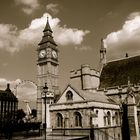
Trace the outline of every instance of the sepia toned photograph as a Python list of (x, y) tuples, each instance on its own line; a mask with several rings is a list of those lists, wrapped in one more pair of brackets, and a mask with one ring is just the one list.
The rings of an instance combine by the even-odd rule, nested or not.
[(140, 140), (140, 0), (1, 0), (0, 3), (0, 140)]

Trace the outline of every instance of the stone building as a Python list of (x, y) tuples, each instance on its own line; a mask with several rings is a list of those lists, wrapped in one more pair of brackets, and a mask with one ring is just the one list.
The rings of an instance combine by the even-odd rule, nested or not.
[(90, 133), (91, 128), (94, 128), (94, 134), (97, 139), (102, 140), (106, 139), (107, 138), (121, 139), (120, 117), (120, 106), (109, 97), (107, 96), (103, 93), (99, 93), (96, 89), (99, 85), (99, 77), (100, 73), (98, 71), (91, 69), (89, 65), (82, 65), (80, 70), (71, 71), (71, 78), (70, 76), (71, 81), (70, 83), (62, 93), (58, 101), (50, 106), (51, 123), (51, 127), (52, 127), (54, 132), (58, 132), (62, 134), (69, 135), (89, 135)]
[(102, 140), (122, 139), (121, 128), (123, 122), (122, 117), (125, 110), (123, 110), (123, 104), (126, 104), (128, 108), (128, 120), (131, 139), (135, 140), (139, 138), (140, 112), (140, 60), (140, 56), (130, 57), (126, 57), (123, 59), (107, 62), (106, 57), (106, 49), (104, 46), (103, 38), (101, 42), (100, 59), (100, 71), (95, 70), (86, 64), (82, 65), (78, 70), (72, 70), (70, 73), (70, 82), (65, 89), (60, 95), (57, 101), (54, 103), (54, 98), (58, 95), (59, 91), (58, 82), (58, 72), (59, 62), (58, 55), (59, 51), (57, 46), (53, 38), (52, 34), (53, 32), (50, 27), (48, 20), (46, 26), (43, 32), (44, 34), (37, 50), (38, 54), (38, 76), (37, 74), (38, 82), (37, 105), (38, 119), (44, 123), (44, 109), (45, 105), (42, 98), (41, 94), (43, 93), (43, 88), (46, 82), (49, 89), (46, 96), (47, 96), (47, 111), (46, 115), (47, 119), (47, 128), (52, 129), (52, 133), (58, 133), (64, 135), (90, 135), (92, 129), (94, 133), (95, 139)]
[(58, 131), (63, 134), (65, 131), (65, 134), (70, 135), (89, 135), (90, 129), (94, 126), (96, 138), (100, 136), (103, 140), (106, 136), (107, 138), (107, 133), (110, 132), (110, 136), (108, 137), (116, 138), (120, 138), (121, 134), (120, 127), (119, 108), (120, 109), (118, 104), (117, 104), (111, 99), (103, 94), (99, 94), (95, 92), (81, 90), (71, 85), (68, 85), (66, 89), (65, 89), (57, 103), (55, 104), (50, 105), (51, 120), (51, 124), (53, 129), (53, 131)]
[(15, 95), (11, 92), (10, 87), (10, 86), (8, 83), (7, 86), (6, 90), (0, 90), (0, 129), (2, 129), (5, 124), (10, 121), (15, 119), (17, 110), (18, 108), (18, 100)]
[[(71, 135), (72, 134), (81, 134), (85, 135), (89, 133), (88, 128), (94, 127), (94, 132), (95, 138), (100, 140), (113, 139), (122, 139), (121, 133), (121, 129), (123, 121), (122, 118), (124, 111), (122, 105), (126, 104), (128, 108), (127, 119), (128, 119), (129, 129), (130, 136), (132, 140), (136, 140), (140, 138), (139, 136), (140, 116), (140, 72), (139, 74), (140, 68), (140, 56), (126, 57), (122, 59), (116, 60), (109, 62), (106, 61), (106, 50), (101, 47), (102, 51), (100, 51), (101, 55), (101, 60), (102, 64), (101, 71), (99, 72), (93, 69), (91, 69), (89, 65), (82, 65), (80, 69), (71, 71), (70, 75), (71, 82), (61, 95), (58, 101), (54, 104), (50, 105), (50, 111), (52, 118), (51, 117), (52, 122), (51, 122), (53, 130), (63, 133)], [(80, 117), (79, 125), (77, 128), (78, 121)]]
[(140, 56), (134, 56), (130, 57), (129, 58), (127, 54), (126, 57), (122, 59), (116, 60), (106, 63), (106, 65), (104, 66), (100, 76), (100, 91), (98, 92), (101, 92), (105, 94), (116, 102), (120, 104), (121, 106), (123, 102), (124, 103), (128, 105), (128, 117), (130, 133), (131, 139), (134, 140), (139, 139), (140, 117), (140, 92)]

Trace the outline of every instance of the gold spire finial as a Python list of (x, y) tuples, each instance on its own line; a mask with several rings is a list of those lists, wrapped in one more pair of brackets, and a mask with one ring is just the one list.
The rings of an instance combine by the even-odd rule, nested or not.
[(49, 18), (47, 14), (47, 22), (49, 22)]

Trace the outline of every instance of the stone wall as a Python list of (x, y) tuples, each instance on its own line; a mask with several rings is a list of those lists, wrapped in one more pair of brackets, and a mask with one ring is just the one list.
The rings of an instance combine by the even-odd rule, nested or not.
[(122, 140), (121, 132), (121, 128), (118, 126), (114, 127), (110, 127), (102, 128), (67, 128), (63, 129), (65, 128), (59, 129), (61, 128), (53, 129), (52, 130), (52, 131), (55, 135), (56, 133), (61, 135), (76, 136), (76, 135), (81, 136), (89, 136), (90, 138), (91, 132), (94, 136), (94, 139), (97, 140)]
[[(120, 125), (120, 119), (119, 114), (118, 110), (114, 110), (105, 108), (96, 108), (94, 107), (90, 108), (86, 108), (80, 109), (80, 105), (78, 109), (65, 109), (67, 108), (60, 110), (52, 110), (50, 111), (51, 119), (51, 127), (53, 128), (57, 128), (57, 113), (60, 113), (62, 115), (63, 119), (63, 126), (61, 127), (66, 128), (75, 128), (75, 118), (74, 114), (75, 112), (79, 112), (81, 114), (82, 118), (82, 128), (90, 128), (91, 126), (91, 121), (90, 123), (91, 116), (92, 118), (92, 124), (97, 127), (105, 127), (116, 126)], [(104, 118), (104, 117), (108, 117), (106, 116), (108, 111), (109, 113), (110, 111), (110, 124), (108, 124), (107, 118), (106, 119), (106, 123), (105, 125)], [(116, 121), (114, 117), (115, 117), (115, 113), (117, 113), (118, 115), (117, 123), (116, 125)], [(64, 125), (65, 123), (65, 127)], [(91, 115), (92, 113), (92, 116)]]

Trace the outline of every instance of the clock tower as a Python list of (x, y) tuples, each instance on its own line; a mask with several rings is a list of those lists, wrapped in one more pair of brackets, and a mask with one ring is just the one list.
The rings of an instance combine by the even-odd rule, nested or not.
[[(38, 69), (37, 78), (38, 85), (37, 92), (37, 116), (38, 120), (44, 123), (44, 103), (42, 97), (43, 92), (43, 88), (45, 85), (46, 82), (48, 89), (47, 96), (46, 100), (47, 99), (46, 103), (47, 105), (47, 112), (49, 112), (48, 107), (49, 109), (49, 104), (52, 104), (54, 101), (54, 97), (59, 94), (58, 81), (58, 64), (59, 66), (58, 59), (58, 49), (57, 45), (54, 40), (52, 34), (53, 32), (49, 24), (48, 18), (47, 17), (47, 22), (44, 30), (43, 31), (43, 35), (42, 39), (38, 45), (37, 52), (38, 56), (37, 65), (37, 71)], [(46, 117), (47, 119), (49, 118), (48, 113)], [(49, 123), (49, 119), (47, 122)]]

